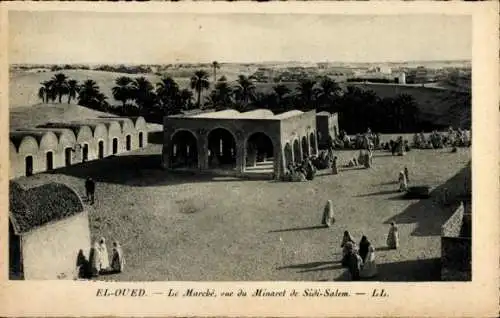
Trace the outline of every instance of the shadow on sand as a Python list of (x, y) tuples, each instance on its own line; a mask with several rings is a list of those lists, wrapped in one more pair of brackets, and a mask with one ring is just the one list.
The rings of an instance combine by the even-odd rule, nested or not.
[(327, 229), (328, 227), (321, 225), (316, 225), (318, 226), (300, 227), (292, 228), (276, 230), (272, 230), (267, 233), (291, 232), (292, 231), (302, 231), (320, 229)]
[[(430, 199), (422, 199), (408, 206), (403, 212), (388, 219), (383, 223), (388, 224), (393, 221), (397, 224), (404, 224), (417, 223), (417, 226), (411, 234), (415, 236), (439, 236), (441, 233), (441, 227), (457, 208), (460, 204), (463, 197), (471, 189), (470, 185), (471, 175), (471, 165), (470, 163), (459, 172), (443, 184), (435, 188), (431, 193)], [(441, 203), (441, 198), (445, 188), (448, 192), (448, 203), (446, 206)], [(404, 198), (393, 197), (389, 199), (396, 200), (404, 199)]]
[(319, 271), (334, 270), (342, 268), (342, 267), (338, 261), (323, 261), (319, 262), (315, 262), (299, 264), (290, 265), (281, 267), (278, 267), (277, 270), (292, 269), (302, 269), (297, 273), (315, 272)]
[[(431, 259), (406, 261), (387, 263), (377, 265), (378, 272), (377, 276), (370, 278), (361, 278), (362, 281), (406, 282), (431, 281), (440, 281), (441, 271), (441, 263), (439, 258), (433, 258)], [(352, 281), (348, 270), (345, 270), (342, 274), (335, 278), (334, 281)]]
[(193, 172), (177, 171), (166, 171), (161, 168), (161, 156), (158, 154), (128, 154), (97, 160), (57, 169), (51, 172), (54, 174), (62, 174), (83, 179), (91, 177), (97, 182), (101, 182), (141, 187), (198, 183), (229, 182), (247, 180), (240, 178), (216, 175), (207, 173), (200, 174)]
[(395, 190), (383, 190), (385, 191), (381, 191), (364, 194), (358, 195), (354, 197), (367, 197), (381, 195), (393, 194), (400, 193), (399, 191)]

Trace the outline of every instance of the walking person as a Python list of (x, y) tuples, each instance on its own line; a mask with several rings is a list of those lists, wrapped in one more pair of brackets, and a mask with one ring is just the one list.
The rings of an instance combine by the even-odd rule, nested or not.
[(377, 267), (375, 255), (375, 250), (374, 248), (371, 244), (368, 249), (368, 252), (363, 264), (360, 274), (361, 279), (362, 278), (371, 278), (377, 275)]
[(107, 249), (106, 242), (104, 237), (102, 237), (99, 242), (98, 248), (99, 252), (99, 269), (100, 273), (107, 271), (108, 271), (110, 266), (109, 261), (109, 257)]
[(359, 244), (359, 254), (361, 257), (364, 262), (366, 258), (369, 250), (369, 248), (371, 245), (366, 236), (363, 235)]
[(398, 228), (394, 222), (391, 222), (389, 232), (387, 238), (387, 245), (389, 249), (397, 249), (399, 245), (399, 239)]
[(332, 162), (332, 173), (333, 175), (337, 175), (338, 173), (338, 162), (337, 164), (338, 157), (336, 156), (334, 156)]
[(95, 190), (95, 184), (94, 180), (90, 177), (88, 177), (85, 182), (86, 195), (88, 200), (92, 206), (94, 204), (95, 196), (94, 198)]
[(91, 277), (98, 277), (99, 275), (99, 263), (100, 259), (99, 246), (97, 242), (91, 247), (89, 254), (90, 278)]
[(408, 185), (406, 177), (404, 171), (400, 171), (399, 174), (399, 192), (406, 192), (408, 188)]
[(348, 255), (348, 267), (351, 277), (352, 281), (356, 281), (360, 280), (360, 273), (363, 266), (363, 261), (360, 255), (359, 255), (355, 249), (352, 249)]
[(114, 273), (120, 273), (124, 270), (125, 260), (123, 255), (123, 251), (120, 245), (117, 241), (114, 241), (113, 244), (112, 255), (111, 268)]
[(332, 201), (330, 200), (328, 200), (324, 208), (323, 218), (321, 223), (327, 227), (331, 227), (335, 222), (334, 214), (333, 210)]

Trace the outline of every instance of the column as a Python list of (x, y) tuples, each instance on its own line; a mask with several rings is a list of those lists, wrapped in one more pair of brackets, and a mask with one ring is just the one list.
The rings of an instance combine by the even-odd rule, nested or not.
[(204, 131), (198, 131), (197, 141), (198, 159), (198, 167), (201, 171), (202, 170), (208, 169), (208, 141), (207, 136), (202, 132)]

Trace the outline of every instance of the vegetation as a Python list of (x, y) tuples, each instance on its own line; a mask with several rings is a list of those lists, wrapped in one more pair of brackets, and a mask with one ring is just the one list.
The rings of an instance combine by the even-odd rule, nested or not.
[[(230, 109), (246, 111), (258, 108), (268, 109), (276, 113), (284, 112), (292, 109), (326, 111), (339, 114), (339, 125), (348, 133), (358, 133), (370, 128), (374, 131), (383, 133), (412, 132), (431, 129), (442, 128), (429, 123), (428, 118), (424, 119), (419, 110), (420, 106), (411, 94), (403, 93), (393, 97), (381, 96), (371, 89), (348, 83), (344, 89), (330, 77), (304, 77), (297, 84), (277, 83), (264, 89), (245, 75), (239, 75), (235, 82), (229, 82), (224, 75), (211, 84), (209, 72), (202, 70), (195, 70), (190, 79), (189, 88), (182, 89), (173, 77), (165, 75), (155, 84), (143, 76), (135, 78), (122, 76), (115, 79), (115, 86), (111, 89), (113, 98), (121, 104), (111, 106), (95, 81), (89, 79), (80, 85), (76, 80), (70, 79), (63, 73), (57, 73), (49, 80), (40, 83), (38, 96), (44, 103), (61, 101), (65, 95), (69, 104), (75, 98), (79, 105), (102, 111), (108, 111), (120, 115), (130, 116), (141, 115), (151, 121), (161, 123), (163, 116), (178, 114), (194, 108), (209, 108), (217, 110)], [(450, 113), (463, 113), (470, 108), (470, 95), (462, 94), (459, 99), (451, 93), (445, 96), (448, 100), (456, 98), (458, 105), (450, 109)], [(215, 81), (219, 65), (215, 60), (212, 65)]]

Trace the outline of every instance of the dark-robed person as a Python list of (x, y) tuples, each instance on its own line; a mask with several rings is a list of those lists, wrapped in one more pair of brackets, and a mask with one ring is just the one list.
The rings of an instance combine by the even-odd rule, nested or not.
[(95, 183), (93, 179), (89, 177), (88, 177), (85, 182), (85, 186), (87, 199), (88, 199), (91, 204), (94, 204), (95, 196), (94, 198), (95, 190)]
[(362, 269), (363, 265), (363, 261), (361, 257), (354, 248), (348, 253), (347, 258), (347, 266), (351, 276), (352, 281), (356, 281), (360, 280), (360, 273)]
[(364, 262), (369, 251), (369, 248), (371, 244), (368, 240), (366, 236), (362, 236), (361, 240), (359, 244), (359, 254)]
[(342, 251), (342, 262), (341, 262), (344, 267), (348, 266), (348, 256), (349, 252), (356, 249), (356, 244), (349, 231), (345, 231), (344, 234), (341, 245)]

